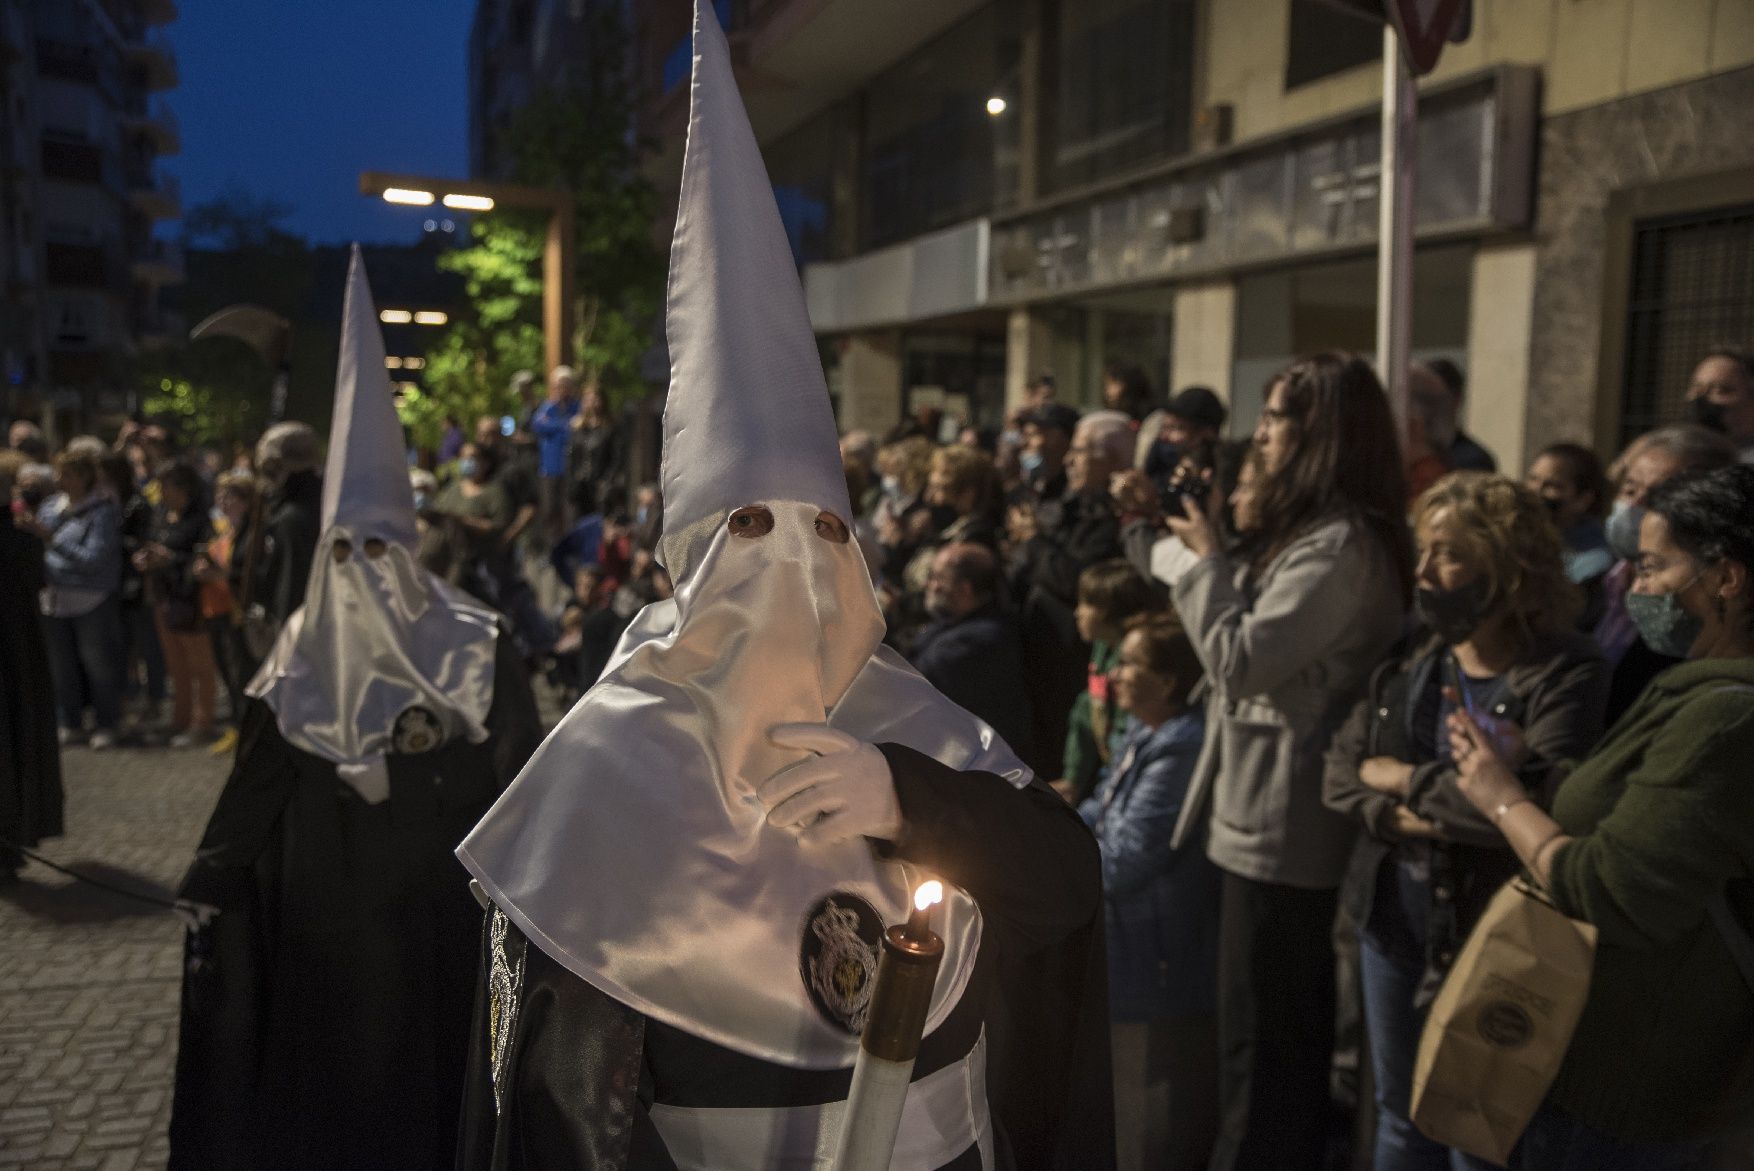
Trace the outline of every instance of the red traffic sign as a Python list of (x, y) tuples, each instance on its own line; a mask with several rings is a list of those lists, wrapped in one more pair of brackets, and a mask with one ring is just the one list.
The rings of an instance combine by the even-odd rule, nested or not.
[(1471, 24), (1470, 0), (1384, 0), (1384, 5), (1397, 30), (1402, 48), (1412, 71), (1416, 76), (1428, 73), (1435, 67), (1446, 40), (1466, 40)]

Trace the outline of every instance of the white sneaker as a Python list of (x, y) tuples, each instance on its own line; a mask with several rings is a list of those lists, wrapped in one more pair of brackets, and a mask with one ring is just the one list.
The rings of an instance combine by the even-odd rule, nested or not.
[(89, 748), (94, 751), (102, 751), (114, 748), (118, 742), (115, 732), (100, 729), (92, 734), (89, 741)]
[(168, 743), (171, 748), (186, 748), (198, 746), (209, 742), (212, 738), (210, 733), (191, 729), (177, 734), (170, 739)]

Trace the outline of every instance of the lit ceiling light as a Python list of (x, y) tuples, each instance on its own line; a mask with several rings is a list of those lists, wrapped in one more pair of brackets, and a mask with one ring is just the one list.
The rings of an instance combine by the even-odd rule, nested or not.
[(411, 356), (402, 360), (403, 367), (410, 370), (417, 370), (424, 369), (426, 362), (423, 357)]
[(441, 311), (421, 311), (413, 314), (413, 322), (420, 325), (435, 326), (445, 325), (448, 321), (448, 314)]
[(403, 368), (404, 363), (402, 358), (397, 356), (387, 356), (385, 360), (386, 369), (399, 369)]
[(457, 210), (476, 211), (491, 211), (495, 205), (494, 200), (489, 196), (447, 193), (443, 197), (442, 202), (445, 207)]
[(986, 112), (991, 116), (996, 117), (1003, 114), (1008, 107), (1008, 103), (1003, 97), (995, 95), (987, 99), (985, 106)]
[(385, 309), (380, 311), (379, 317), (381, 322), (387, 324), (406, 324), (412, 322), (415, 316), (411, 311), (403, 309)]
[(413, 206), (426, 206), (434, 203), (435, 197), (432, 192), (420, 190), (392, 187), (383, 190), (382, 198), (388, 202)]

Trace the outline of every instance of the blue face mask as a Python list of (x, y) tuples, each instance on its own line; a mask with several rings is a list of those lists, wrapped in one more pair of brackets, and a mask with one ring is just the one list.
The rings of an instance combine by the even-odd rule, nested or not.
[(1686, 658), (1704, 628), (1704, 619), (1688, 613), (1680, 604), (1678, 596), (1681, 591), (1689, 588), (1703, 575), (1703, 570), (1679, 590), (1661, 594), (1628, 593), (1624, 599), (1627, 613), (1638, 630), (1641, 638), (1652, 651), (1673, 658)]
[(458, 471), (460, 476), (465, 479), (474, 479), (480, 470), (480, 466), (477, 460), (470, 458), (466, 458), (458, 461)]
[(1044, 465), (1044, 456), (1038, 451), (1025, 451), (1019, 455), (1020, 466), (1026, 478), (1033, 478)]
[(1639, 531), (1646, 509), (1641, 505), (1616, 502), (1605, 527), (1606, 539), (1616, 556), (1625, 561), (1635, 560), (1638, 554)]

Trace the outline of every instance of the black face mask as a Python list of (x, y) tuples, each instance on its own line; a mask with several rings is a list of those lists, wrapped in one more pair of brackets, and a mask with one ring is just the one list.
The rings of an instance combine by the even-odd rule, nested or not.
[(1713, 402), (1704, 397), (1689, 400), (1689, 406), (1694, 422), (1720, 434), (1729, 432), (1726, 417), (1726, 408), (1724, 404)]
[(1448, 644), (1453, 645), (1465, 641), (1480, 625), (1487, 615), (1491, 601), (1489, 583), (1483, 576), (1466, 585), (1445, 592), (1421, 585), (1416, 589), (1414, 601), (1416, 616)]

